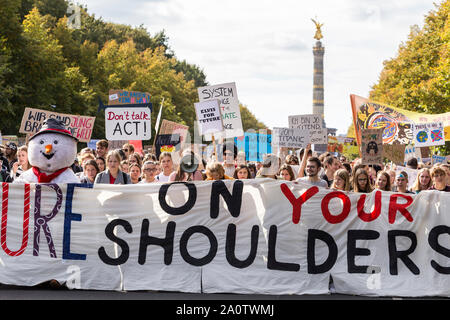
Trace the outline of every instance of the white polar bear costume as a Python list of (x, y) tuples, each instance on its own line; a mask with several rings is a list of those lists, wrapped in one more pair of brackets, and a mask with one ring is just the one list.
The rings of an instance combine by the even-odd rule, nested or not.
[(38, 132), (29, 139), (28, 152), (29, 162), (32, 168), (22, 173), (18, 178), (14, 180), (14, 183), (81, 183), (70, 167), (73, 163), (77, 153), (77, 145), (78, 139), (72, 136), (70, 132), (65, 127), (62, 121), (55, 119), (48, 119), (43, 124), (39, 132)]

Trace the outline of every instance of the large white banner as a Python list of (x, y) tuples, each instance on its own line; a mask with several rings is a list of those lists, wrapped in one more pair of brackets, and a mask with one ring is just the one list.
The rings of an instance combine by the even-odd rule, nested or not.
[(29, 185), (3, 183), (1, 188), (2, 204), (0, 264), (0, 283), (31, 286), (50, 279), (56, 279), (74, 288), (109, 290), (156, 290), (211, 293), (224, 292), (266, 294), (325, 294), (329, 292), (330, 275), (338, 293), (362, 295), (401, 296), (450, 296), (450, 194), (437, 191), (423, 191), (417, 195), (375, 191), (370, 194), (342, 192), (278, 180), (259, 179), (186, 183), (121, 185), (80, 185), (33, 184)]

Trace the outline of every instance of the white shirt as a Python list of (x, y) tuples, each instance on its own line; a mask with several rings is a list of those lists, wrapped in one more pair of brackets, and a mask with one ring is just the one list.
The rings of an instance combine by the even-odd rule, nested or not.
[(163, 170), (161, 173), (156, 176), (156, 178), (157, 178), (159, 182), (168, 182), (169, 180), (170, 174), (166, 176), (166, 174), (165, 176)]

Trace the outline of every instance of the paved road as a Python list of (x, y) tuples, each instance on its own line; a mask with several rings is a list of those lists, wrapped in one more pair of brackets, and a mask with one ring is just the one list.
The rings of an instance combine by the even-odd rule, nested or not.
[[(45, 287), (26, 287), (6, 285), (0, 285), (0, 300), (97, 300), (193, 300), (206, 300), (211, 301), (215, 300), (226, 301), (255, 300), (268, 301), (316, 300), (411, 300), (407, 298), (389, 297), (368, 297), (338, 294), (322, 295), (258, 295), (236, 294), (200, 294), (173, 292), (151, 291), (108, 291), (86, 290), (70, 290), (66, 288), (56, 290)], [(425, 297), (420, 299), (434, 300), (449, 299), (440, 297)]]

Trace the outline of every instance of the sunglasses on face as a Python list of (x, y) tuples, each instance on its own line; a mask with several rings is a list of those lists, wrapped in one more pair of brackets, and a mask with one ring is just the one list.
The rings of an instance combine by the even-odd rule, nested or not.
[(128, 149), (122, 149), (122, 151), (127, 152), (128, 152)]

